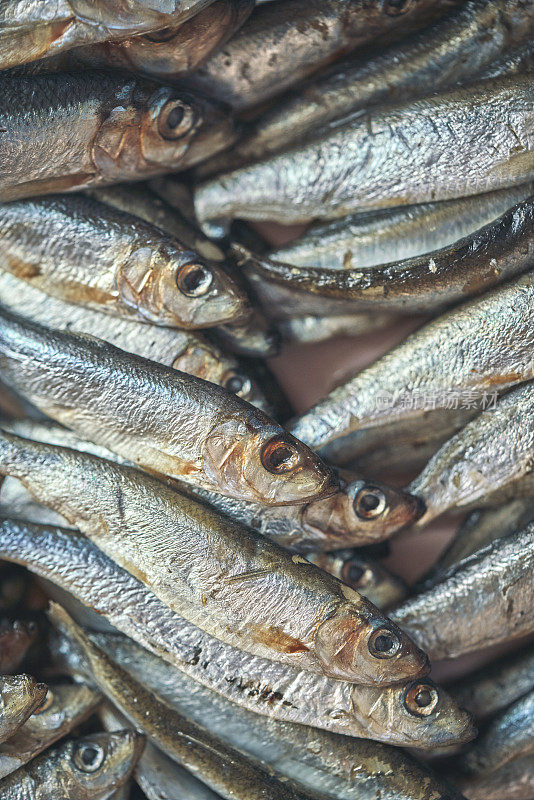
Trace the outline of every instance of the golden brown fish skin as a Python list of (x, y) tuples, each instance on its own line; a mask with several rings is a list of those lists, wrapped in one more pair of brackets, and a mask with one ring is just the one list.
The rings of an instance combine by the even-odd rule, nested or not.
[(208, 327), (244, 317), (251, 312), (247, 297), (217, 263), (205, 259), (173, 237), (132, 215), (119, 211), (88, 197), (62, 195), (11, 202), (0, 207), (0, 240), (2, 247), (0, 268), (40, 290), (61, 300), (101, 312), (152, 324), (193, 330)]
[(89, 680), (97, 685), (106, 696), (135, 727), (145, 732), (148, 738), (171, 758), (190, 770), (211, 788), (229, 800), (254, 800), (261, 798), (272, 800), (306, 800), (309, 796), (296, 785), (278, 780), (276, 773), (262, 765), (246, 758), (239, 751), (227, 746), (208, 731), (165, 705), (156, 696), (130, 677), (128, 673), (106, 655), (68, 615), (61, 607), (53, 603), (50, 608), (49, 615), (52, 621), (69, 640), (85, 662)]
[(529, 40), (534, 32), (534, 15), (530, 4), (514, 0), (471, 0), (462, 4), (430, 27), (402, 42), (363, 59), (353, 58), (335, 65), (326, 75), (316, 78), (284, 98), (276, 107), (265, 112), (253, 124), (251, 129), (231, 151), (217, 156), (197, 168), (197, 174), (202, 177), (242, 166), (288, 148), (297, 141), (309, 139), (315, 130), (378, 104), (389, 104), (437, 92), (458, 84), (472, 83), (476, 76), (483, 77), (488, 68), (492, 77), (511, 74), (521, 68), (517, 56), (511, 58), (508, 54), (520, 45), (525, 54), (521, 60), (528, 60)]
[(233, 123), (225, 110), (214, 102), (192, 97), (178, 89), (123, 76), (87, 70), (83, 72), (0, 78), (0, 122), (3, 132), (0, 141), (0, 200), (5, 201), (54, 192), (75, 191), (93, 186), (140, 180), (145, 177), (187, 168), (210, 154), (230, 145), (235, 137)]
[(534, 631), (532, 571), (534, 562), (534, 526), (530, 525), (522, 531), (497, 541), (462, 562), (437, 585), (408, 600), (389, 613), (391, 618), (411, 635), (420, 646), (425, 648), (431, 659), (449, 659), (502, 642), (508, 642)]
[(288, 224), (343, 217), (351, 213), (458, 198), (506, 188), (532, 181), (534, 170), (534, 123), (532, 117), (534, 94), (531, 75), (514, 75), (459, 88), (425, 98), (369, 111), (344, 124), (326, 129), (307, 142), (238, 170), (227, 172), (198, 186), (195, 193), (196, 214), (205, 230), (224, 233), (233, 218)]
[(49, 689), (41, 705), (17, 732), (7, 741), (0, 746), (0, 778), (3, 778), (37, 756), (44, 750), (82, 723), (97, 709), (102, 700), (102, 695), (86, 686), (73, 686), (69, 684), (60, 684)]
[(5, 0), (0, 11), (0, 69), (5, 69), (92, 42), (121, 39), (148, 31), (156, 31), (168, 26), (176, 25), (184, 22), (207, 6), (210, 0), (171, 0), (165, 3), (130, 2), (126, 4), (116, 0), (69, 0), (64, 0), (44, 5), (34, 0), (19, 3), (14, 0)]
[(45, 684), (37, 682), (34, 678), (27, 675), (18, 675), (14, 676), (1, 676), (0, 681), (0, 743), (10, 739), (42, 703), (46, 696), (48, 688)]
[(121, 786), (129, 777), (142, 752), (144, 745), (144, 736), (132, 730), (123, 730), (112, 734), (98, 733), (78, 739), (69, 739), (39, 756), (0, 781), (0, 794), (3, 800), (87, 800), (105, 800), (113, 790)]
[(26, 655), (28, 650), (35, 641), (37, 634), (37, 625), (33, 622), (25, 623), (20, 621), (10, 622), (7, 620), (0, 621), (0, 674), (5, 675), (14, 672), (23, 660)]
[[(297, 504), (334, 493), (339, 484), (333, 472), (313, 453), (262, 412), (218, 386), (127, 353), (99, 340), (50, 330), (5, 313), (0, 313), (0, 373), (9, 385), (18, 387), (52, 418), (84, 436), (155, 472), (213, 489), (227, 495), (268, 505)], [(84, 374), (83, 385), (77, 378), (81, 366)]]
[(119, 41), (110, 39), (98, 43), (80, 47), (31, 63), (28, 67), (17, 70), (16, 74), (36, 74), (40, 72), (75, 71), (85, 68), (122, 70), (153, 79), (171, 83), (198, 68), (238, 30), (251, 12), (254, 4), (252, 0), (213, 0), (210, 5), (182, 24), (173, 25), (148, 33)]
[[(147, 585), (168, 607), (218, 639), (257, 655), (339, 679), (386, 686), (428, 672), (428, 659), (371, 603), (300, 556), (294, 556), (270, 542), (135, 469), (77, 451), (51, 446), (5, 434), (0, 437), (0, 472), (18, 478), (38, 500), (45, 503), (83, 531), (112, 558)], [(143, 498), (142, 508), (158, 509), (148, 542), (138, 498)], [(251, 596), (261, 594), (266, 601), (261, 610), (251, 606)]]
[(398, 38), (407, 32), (417, 28), (451, 8), (456, 3), (445, 0), (436, 2), (406, 3), (401, 6), (390, 2), (348, 2), (344, 0), (294, 0), (289, 4), (282, 1), (257, 9), (239, 33), (231, 39), (224, 49), (215, 55), (196, 73), (187, 77), (184, 84), (209, 95), (220, 98), (237, 110), (242, 110), (258, 104), (287, 89), (342, 55), (375, 39), (380, 39), (381, 44), (387, 39)]
[[(333, 271), (295, 266), (254, 255), (240, 245), (234, 245), (242, 268), (263, 302), (287, 302), (286, 294), (292, 295), (305, 315), (309, 302), (320, 302), (326, 314), (345, 314), (351, 311), (358, 312), (372, 309), (408, 313), (427, 313), (444, 308), (448, 304), (478, 294), (531, 267), (533, 262), (534, 251), (529, 233), (534, 219), (534, 201), (530, 198), (515, 206), (496, 220), (451, 245), (426, 254), (370, 268)], [(309, 313), (317, 313), (315, 304)]]

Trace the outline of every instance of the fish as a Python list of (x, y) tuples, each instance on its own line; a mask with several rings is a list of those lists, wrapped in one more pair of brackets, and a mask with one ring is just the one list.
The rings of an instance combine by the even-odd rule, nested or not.
[(307, 558), (322, 569), (338, 578), (344, 583), (358, 592), (379, 608), (384, 610), (399, 603), (408, 596), (408, 588), (401, 578), (392, 573), (379, 562), (359, 553), (355, 548), (333, 552), (313, 552), (307, 554)]
[(0, 271), (0, 294), (3, 305), (15, 314), (23, 314), (33, 321), (45, 325), (53, 321), (54, 328), (99, 337), (126, 351), (220, 385), (268, 413), (270, 405), (259, 384), (238, 362), (232, 355), (226, 353), (213, 342), (196, 332), (153, 326), (148, 328), (135, 319), (119, 318), (53, 298), (10, 274)]
[[(43, 58), (17, 70), (16, 74), (36, 74), (40, 72), (73, 71), (85, 69), (103, 69), (122, 70), (157, 80), (172, 82), (197, 69), (238, 30), (251, 12), (254, 5), (253, 0), (212, 0), (193, 16), (185, 21), (169, 24), (156, 30), (129, 38), (116, 39), (107, 37), (102, 41), (62, 51), (56, 55)], [(3, 45), (0, 38), (0, 59)]]
[(519, 756), (528, 755), (534, 756), (534, 691), (531, 691), (492, 719), (488, 726), (479, 738), (460, 760), (460, 769), (470, 776), (479, 776), (496, 769)]
[(233, 122), (224, 108), (213, 102), (184, 93), (180, 89), (113, 74), (87, 70), (82, 72), (29, 76), (0, 75), (0, 164), (0, 202), (57, 192), (76, 191), (93, 186), (140, 180), (148, 176), (187, 168), (233, 142), (236, 134)]
[[(365, 335), (395, 323), (395, 316), (388, 313), (363, 312), (342, 316), (316, 316), (310, 315), (301, 317), (277, 318), (277, 327), (284, 341), (292, 343), (317, 343), (339, 337)], [(284, 309), (273, 309), (275, 314), (284, 313)]]
[(502, 711), (528, 693), (534, 691), (534, 647), (531, 645), (522, 647), (512, 654), (508, 653), (496, 661), (493, 661), (449, 687), (449, 690), (461, 707), (468, 710), (479, 719), (486, 718), (491, 715)]
[(338, 63), (326, 73), (309, 81), (283, 98), (277, 105), (261, 114), (234, 148), (209, 160), (198, 168), (202, 176), (218, 171), (237, 168), (288, 148), (296, 142), (309, 139), (315, 130), (334, 125), (340, 120), (382, 104), (390, 104), (436, 93), (460, 84), (468, 84), (486, 77), (487, 70), (493, 78), (517, 72), (517, 59), (509, 60), (511, 51), (531, 52), (531, 38), (534, 33), (534, 16), (530, 5), (511, 0), (469, 0), (451, 11), (432, 25), (397, 44), (379, 48), (367, 58), (356, 55)]
[(405, 630), (429, 655), (432, 660), (453, 658), (503, 642), (508, 642), (534, 631), (534, 619), (532, 597), (532, 573), (534, 558), (534, 526), (530, 525), (523, 530), (497, 541), (463, 561), (433, 587), (405, 601), (389, 613), (390, 618)]
[(183, 23), (207, 6), (211, 0), (170, 0), (164, 3), (141, 0), (124, 4), (108, 0), (63, 2), (63, 0), (45, 8), (38, 2), (19, 3), (14, 0), (5, 0), (0, 11), (0, 69), (5, 69), (89, 43), (119, 40), (140, 33), (160, 30), (167, 26)]
[[(196, 483), (232, 496), (269, 505), (297, 504), (334, 493), (339, 484), (332, 470), (305, 446), (299, 443), (264, 413), (222, 388), (203, 380), (128, 353), (98, 339), (48, 329), (0, 310), (0, 377), (52, 418), (75, 431), (154, 472)], [(83, 386), (78, 377), (81, 364), (83, 371)]]
[[(343, 447), (343, 440), (354, 432), (353, 448), (359, 436), (365, 441), (367, 428), (376, 428), (395, 422), (420, 420), (437, 410), (455, 415), (464, 411), (476, 415), (480, 408), (493, 402), (495, 394), (534, 377), (532, 369), (532, 323), (534, 288), (534, 274), (529, 272), (517, 279), (445, 312), (413, 333), (391, 351), (335, 389), (309, 411), (293, 421), (289, 428), (299, 439), (336, 461), (335, 451)], [(380, 436), (388, 434), (385, 428)]]
[(496, 505), (512, 496), (516, 496), (519, 488), (528, 495), (532, 496), (532, 455), (534, 446), (532, 422), (534, 386), (526, 382), (492, 403), (439, 449), (423, 470), (411, 483), (408, 490), (424, 500), (426, 511), (415, 524), (422, 527), (449, 509), (457, 510)]
[(465, 796), (469, 800), (531, 800), (534, 790), (534, 756), (528, 755), (519, 757), (484, 775), (471, 779), (459, 779), (455, 776), (455, 783), (460, 785)]
[(340, 270), (361, 269), (417, 257), (447, 247), (500, 217), (512, 207), (529, 198), (534, 192), (534, 184), (530, 183), (525, 185), (483, 194), (473, 197), (387, 209), (353, 215), (339, 220), (313, 225), (301, 236), (269, 254), (270, 259), (295, 266), (327, 270)]
[(210, 788), (228, 800), (252, 800), (261, 796), (279, 800), (305, 800), (309, 795), (301, 790), (299, 786), (284, 781), (264, 765), (248, 759), (237, 750), (230, 747), (206, 729), (165, 705), (158, 697), (128, 675), (126, 671), (104, 653), (59, 605), (52, 602), (48, 613), (52, 622), (70, 641), (72, 649), (78, 652), (89, 680), (100, 688), (106, 696), (135, 727), (145, 732), (148, 739), (174, 761), (190, 770)]
[(31, 621), (27, 623), (18, 620), (13, 622), (3, 619), (0, 623), (0, 675), (5, 675), (15, 671), (24, 659), (29, 649), (35, 641), (37, 634), (37, 627), (35, 623)]
[(33, 759), (46, 749), (80, 725), (95, 712), (102, 700), (102, 695), (86, 686), (76, 686), (63, 683), (49, 688), (43, 702), (9, 740), (0, 746), (0, 779), (5, 777)]
[[(148, 586), (170, 609), (219, 639), (257, 655), (344, 680), (383, 685), (424, 674), (429, 669), (426, 657), (368, 601), (300, 556), (294, 556), (257, 534), (131, 467), (113, 463), (88, 454), (22, 439), (5, 433), (0, 438), (0, 472), (18, 478), (35, 497), (58, 512), (83, 531), (100, 549)], [(251, 602), (251, 593), (264, 597), (263, 611)], [(153, 509), (149, 537), (144, 521), (149, 507)], [(143, 498), (143, 511), (140, 515), (139, 498)]]
[(326, 66), (340, 56), (374, 40), (381, 43), (401, 36), (435, 18), (455, 5), (451, 0), (396, 4), (389, 0), (384, 5), (374, 0), (368, 3), (343, 0), (292, 0), (291, 4), (277, 2), (255, 11), (243, 27), (227, 44), (196, 72), (184, 78), (184, 87), (224, 100), (235, 110), (243, 112), (266, 101), (299, 83), (308, 76)]
[[(470, 513), (458, 529), (453, 539), (427, 574), (421, 580), (419, 584), (427, 588), (439, 581), (448, 570), (455, 567), (459, 562), (492, 543), (497, 539), (504, 537), (524, 527), (534, 520), (534, 497), (527, 495), (514, 498), (503, 504), (494, 508), (477, 510)], [(530, 484), (530, 476), (526, 476), (526, 482)]]
[(282, 153), (200, 183), (195, 191), (195, 207), (198, 219), (206, 232), (223, 233), (232, 219), (265, 220), (286, 224), (305, 223), (315, 219), (335, 219), (354, 212), (451, 199), (502, 189), (531, 181), (534, 173), (534, 122), (532, 112), (534, 93), (531, 76), (514, 75), (455, 89), (426, 98), (368, 111)]
[[(474, 736), (471, 718), (463, 714), (442, 689), (423, 680), (377, 689), (335, 680), (248, 654), (209, 636), (170, 610), (135, 577), (121, 568), (78, 531), (6, 520), (0, 524), (0, 552), (7, 561), (22, 564), (36, 574), (51, 581), (94, 610), (114, 627), (197, 682), (227, 699), (235, 710), (240, 707), (254, 713), (255, 720), (261, 716), (304, 725), (350, 736), (368, 737), (401, 745), (427, 741), (456, 741)], [(431, 687), (431, 709), (405, 702), (408, 689), (415, 684)], [(65, 661), (65, 654), (60, 643), (50, 643), (58, 662)], [(392, 713), (395, 721), (393, 728), (389, 721)], [(180, 679), (177, 673), (173, 680), (177, 683)]]
[[(91, 634), (92, 640), (137, 681), (145, 683), (148, 674), (148, 687), (168, 705), (201, 725), (209, 726), (211, 731), (232, 746), (252, 757), (263, 761), (290, 780), (299, 781), (309, 791), (331, 800), (375, 800), (377, 791), (390, 800), (420, 797), (421, 786), (428, 783), (428, 791), (434, 791), (436, 798), (453, 797), (432, 773), (400, 750), (380, 743), (332, 734), (305, 726), (279, 722), (241, 709), (182, 675), (157, 658), (148, 654), (126, 637), (110, 634)], [(441, 726), (437, 716), (427, 727), (420, 718), (421, 730), (419, 739), (423, 740), (426, 726), (430, 737), (438, 735), (435, 726)], [(111, 719), (110, 726), (117, 727), (120, 721)], [(399, 712), (392, 710), (392, 720)], [(142, 758), (137, 772), (144, 766)], [(110, 716), (104, 706), (104, 717)]]
[(68, 302), (130, 320), (156, 325), (190, 329), (204, 328), (237, 319), (249, 313), (248, 301), (229, 277), (215, 262), (207, 261), (155, 227), (135, 217), (83, 196), (55, 196), (9, 203), (0, 207), (0, 240), (3, 246), (0, 268), (41, 291)]
[(32, 677), (25, 675), (5, 676), (0, 676), (0, 744), (13, 736), (16, 732), (42, 703), (47, 693), (48, 689), (46, 685), (38, 682)]
[(56, 800), (105, 800), (111, 792), (127, 780), (143, 749), (144, 737), (131, 729), (110, 734), (97, 732), (79, 739), (69, 739), (55, 747), (48, 750), (0, 781), (0, 796), (6, 800), (47, 800), (52, 797)]

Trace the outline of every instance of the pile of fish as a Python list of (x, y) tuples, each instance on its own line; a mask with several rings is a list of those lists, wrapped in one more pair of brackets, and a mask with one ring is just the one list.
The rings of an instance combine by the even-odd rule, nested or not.
[[(0, 25), (0, 800), (533, 800), (534, 785), (534, 0), (55, 0), (1, 0)], [(323, 399), (298, 416), (271, 371), (277, 352), (295, 353), (291, 368), (299, 375), (299, 352), (334, 353), (340, 336), (359, 349), (398, 326), (412, 332), (371, 364), (323, 389)], [(429, 570), (423, 552), (432, 522), (447, 513), (457, 532)], [(389, 571), (385, 557), (409, 536), (415, 583)]]

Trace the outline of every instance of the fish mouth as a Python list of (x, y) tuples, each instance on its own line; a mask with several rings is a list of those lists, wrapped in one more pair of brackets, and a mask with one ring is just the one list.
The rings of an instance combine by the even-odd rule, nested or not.
[(230, 116), (226, 116), (222, 113), (212, 114), (211, 118), (203, 122), (186, 152), (180, 162), (179, 170), (186, 170), (214, 155), (228, 149), (237, 142), (240, 132), (235, 126)]

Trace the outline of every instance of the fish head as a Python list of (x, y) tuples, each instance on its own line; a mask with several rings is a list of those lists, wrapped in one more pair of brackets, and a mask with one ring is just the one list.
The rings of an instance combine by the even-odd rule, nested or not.
[(144, 177), (185, 169), (234, 143), (237, 135), (232, 119), (223, 107), (209, 101), (180, 91), (176, 88), (139, 83), (135, 81), (129, 84), (123, 98), (118, 98), (111, 108), (104, 113), (93, 141), (92, 150), (92, 160), (101, 183), (114, 183), (127, 180), (139, 180)]
[(328, 534), (334, 548), (336, 541), (341, 545), (364, 545), (382, 540), (417, 520), (423, 514), (423, 507), (420, 500), (407, 493), (377, 481), (369, 481), (342, 474), (340, 491), (328, 499), (309, 504), (303, 515), (303, 521), (307, 528)]
[(450, 695), (427, 678), (397, 686), (392, 686), (379, 689), (363, 686), (354, 686), (352, 700), (354, 713), (366, 727), (371, 738), (388, 741), (393, 744), (423, 748), (465, 743), (472, 740), (476, 734), (471, 715), (457, 705)]
[(380, 608), (389, 606), (405, 598), (407, 594), (407, 587), (401, 579), (390, 573), (378, 563), (362, 555), (356, 549), (346, 549), (333, 552), (325, 552), (307, 553), (306, 557), (318, 566), (341, 581), (347, 586), (362, 595)]
[(349, 603), (343, 603), (325, 620), (318, 626), (314, 641), (315, 653), (326, 675), (336, 679), (381, 686), (419, 677), (427, 673), (430, 667), (427, 655), (393, 622), (382, 614), (373, 604), (347, 586), (341, 585), (339, 590)]
[(16, 675), (14, 676), (5, 676), (0, 679), (0, 712), (5, 718), (21, 724), (44, 702), (48, 689), (45, 684), (37, 682), (33, 677), (26, 675)]
[(62, 786), (68, 789), (64, 797), (80, 800), (90, 800), (96, 797), (103, 797), (122, 784), (128, 778), (141, 755), (144, 747), (144, 736), (133, 730), (124, 730), (112, 733), (98, 733), (70, 741), (56, 750), (58, 767), (61, 771)]
[(86, 23), (90, 22), (115, 33), (120, 32), (125, 35), (138, 33), (140, 25), (146, 29), (161, 27), (169, 21), (172, 16), (177, 17), (181, 7), (177, 0), (137, 0), (93, 0), (70, 0), (69, 5), (76, 17)]
[(30, 732), (56, 731), (61, 730), (62, 726), (74, 720), (87, 716), (95, 709), (102, 700), (102, 696), (96, 691), (82, 684), (66, 684), (55, 686), (54, 689), (49, 688), (45, 698), (41, 705), (34, 711), (32, 716), (26, 724)]
[(263, 412), (250, 406), (248, 412), (244, 409), (214, 427), (206, 439), (204, 466), (206, 473), (228, 494), (239, 499), (271, 506), (278, 506), (304, 503), (313, 497), (330, 494), (336, 490), (338, 484), (335, 472), (321, 461), (317, 455), (281, 427), (273, 423)]

